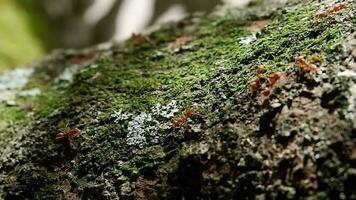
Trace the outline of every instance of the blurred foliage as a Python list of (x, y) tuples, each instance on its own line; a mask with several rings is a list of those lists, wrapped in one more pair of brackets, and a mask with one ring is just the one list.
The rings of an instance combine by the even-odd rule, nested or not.
[[(114, 4), (104, 16), (96, 24), (91, 24), (85, 21), (83, 15), (94, 1), (92, 0), (62, 0), (58, 1), (52, 0), (0, 0), (0, 72), (31, 62), (47, 53), (51, 50), (57, 48), (81, 48), (111, 40), (117, 32), (115, 24), (120, 11), (122, 0), (116, 0)], [(151, 25), (164, 13), (173, 5), (181, 5), (188, 14), (200, 11), (208, 11), (222, 1), (218, 0), (211, 0), (207, 1), (203, 0), (157, 0), (154, 4), (154, 11), (149, 23)], [(129, 12), (134, 12), (137, 7), (133, 7)], [(132, 23), (136, 23), (133, 19)]]
[(43, 13), (38, 5), (38, 1), (32, 0), (0, 0), (0, 72), (9, 69), (19, 65), (23, 65), (41, 56), (50, 49), (56, 46), (54, 37), (55, 37), (44, 17), (42, 17), (42, 13)]

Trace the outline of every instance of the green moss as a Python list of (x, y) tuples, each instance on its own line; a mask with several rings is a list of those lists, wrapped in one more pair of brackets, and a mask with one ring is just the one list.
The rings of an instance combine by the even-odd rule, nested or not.
[(51, 89), (47, 89), (49, 90), (42, 90), (43, 94), (41, 97), (38, 98), (41, 99), (33, 102), (35, 102), (34, 109), (36, 112), (38, 117), (42, 118), (46, 118), (48, 117), (60, 106), (61, 96), (58, 92), (58, 91)]
[[(247, 24), (243, 19), (238, 21), (239, 15), (229, 14), (228, 16), (216, 17), (203, 21), (197, 29), (194, 40), (184, 44), (192, 47), (188, 51), (172, 52), (167, 47), (174, 41), (174, 37), (168, 37), (165, 32), (159, 31), (151, 35), (152, 41), (144, 45), (129, 43), (125, 51), (109, 56), (103, 56), (96, 61), (97, 68), (89, 68), (82, 71), (77, 75), (75, 82), (66, 93), (60, 96), (61, 105), (44, 102), (45, 109), (48, 105), (49, 110), (44, 109), (39, 116), (46, 116), (57, 107), (65, 114), (61, 120), (71, 122), (73, 127), (77, 124), (86, 124), (86, 129), (96, 129), (95, 125), (88, 125), (89, 121), (93, 119), (100, 119), (98, 111), (106, 113), (106, 120), (110, 120), (110, 114), (117, 110), (122, 109), (126, 112), (137, 113), (148, 110), (156, 103), (164, 104), (174, 99), (184, 106), (190, 106), (198, 96), (203, 96), (204, 101), (208, 102), (218, 94), (223, 93), (230, 95), (246, 91), (246, 85), (254, 75), (255, 68), (262, 63), (271, 71), (283, 71), (293, 66), (292, 62), (296, 56), (311, 53), (329, 52), (340, 41), (341, 37), (338, 24), (328, 24), (327, 20), (315, 20), (314, 14), (318, 8), (311, 7), (288, 11), (284, 14), (278, 13), (271, 18), (269, 24), (253, 43), (244, 45), (237, 42), (239, 38), (250, 35), (246, 28)], [(150, 166), (152, 161), (145, 162), (142, 157), (131, 158), (130, 164), (123, 167), (127, 171), (137, 170), (137, 166)], [(106, 130), (99, 136), (92, 135), (94, 140), (115, 135), (125, 136), (125, 130), (118, 129), (116, 134)], [(107, 156), (100, 157), (103, 151), (97, 148), (95, 157), (103, 163)], [(121, 142), (115, 144), (104, 142), (100, 145), (108, 145), (109, 149), (120, 144)], [(184, 31), (174, 28), (174, 36), (180, 36)], [(159, 60), (151, 53), (160, 50)], [(198, 86), (197, 90), (191, 89)], [(225, 91), (220, 91), (223, 87)]]
[[(112, 110), (120, 108), (128, 111), (143, 110), (150, 108), (153, 104), (166, 102), (173, 98), (180, 101), (184, 104), (188, 104), (202, 91), (196, 92), (190, 90), (198, 81), (208, 81), (203, 91), (208, 94), (211, 88), (221, 87), (225, 83), (221, 82), (211, 84), (211, 77), (217, 67), (223, 67), (237, 71), (238, 75), (225, 75), (230, 82), (230, 89), (234, 92), (242, 92), (246, 90), (246, 85), (253, 75), (254, 68), (262, 63), (272, 71), (282, 71), (291, 67), (295, 56), (323, 52), (323, 54), (332, 51), (341, 39), (339, 24), (328, 25), (327, 20), (316, 20), (314, 16), (316, 8), (312, 8), (289, 11), (285, 14), (277, 14), (271, 19), (267, 28), (263, 30), (256, 41), (250, 44), (242, 45), (238, 43), (238, 38), (252, 34), (245, 30), (246, 22), (237, 19), (240, 15), (229, 14), (225, 16), (212, 18), (203, 22), (196, 32), (196, 39), (188, 43), (193, 50), (179, 53), (173, 53), (168, 50), (168, 42), (173, 42), (174, 38), (182, 34), (182, 30), (170, 27), (165, 30), (169, 32), (161, 31), (155, 32), (151, 36), (160, 47), (161, 57), (158, 61), (152, 55), (153, 50), (157, 50), (157, 46), (150, 44), (140, 48), (136, 45), (132, 45), (127, 52), (110, 57), (103, 57), (97, 61), (98, 69), (90, 69), (79, 74), (76, 85), (66, 94), (60, 95), (55, 92), (45, 92), (42, 102), (38, 103), (42, 106), (39, 116), (48, 116), (58, 105), (59, 98), (68, 99), (68, 105), (80, 98), (83, 106), (93, 99), (103, 99)], [(96, 80), (92, 79), (96, 74), (100, 75)], [(128, 56), (135, 51), (135, 57)]]
[(10, 124), (18, 123), (22, 123), (25, 121), (26, 117), (26, 113), (20, 109), (16, 107), (9, 107), (2, 105), (0, 105), (0, 138), (5, 137), (2, 135), (5, 130), (6, 127)]
[(2, 120), (1, 121), (5, 120), (6, 121), (14, 122), (16, 121), (20, 121), (26, 118), (24, 112), (20, 112), (22, 111), (18, 108), (16, 107), (7, 107), (2, 105), (0, 108), (0, 115)]
[[(306, 7), (302, 6), (280, 11), (271, 11), (262, 18), (250, 13), (241, 14), (239, 10), (223, 16), (213, 16), (202, 20), (194, 26), (193, 39), (178, 47), (176, 52), (170, 48), (177, 37), (185, 33), (184, 28), (173, 24), (149, 35), (150, 41), (140, 45), (131, 40), (123, 47), (115, 47), (92, 63), (97, 67), (83, 66), (69, 87), (40, 86), (43, 82), (34, 82), (30, 87), (41, 87), (43, 95), (34, 99), (35, 117), (42, 120), (43, 125), (34, 127), (31, 134), (47, 133), (46, 137), (41, 135), (48, 145), (43, 147), (48, 155), (40, 158), (42, 162), (55, 159), (57, 163), (47, 167), (62, 178), (76, 184), (80, 187), (101, 194), (103, 182), (109, 180), (115, 182), (117, 188), (134, 184), (138, 177), (160, 179), (157, 189), (166, 197), (184, 195), (190, 197), (213, 194), (232, 199), (235, 191), (241, 194), (250, 194), (273, 189), (273, 194), (265, 197), (292, 197), (310, 189), (279, 180), (290, 178), (283, 175), (286, 164), (294, 171), (294, 160), (282, 160), (276, 164), (275, 168), (262, 168), (265, 164), (264, 159), (284, 157), (278, 154), (290, 145), (279, 141), (282, 133), (277, 132), (274, 119), (280, 110), (259, 104), (258, 94), (248, 92), (247, 84), (255, 75), (255, 68), (263, 63), (268, 70), (267, 74), (276, 71), (297, 71), (294, 66), (294, 57), (318, 54), (328, 58), (335, 50), (342, 40), (344, 27), (352, 27), (351, 21), (347, 20), (343, 23), (338, 23), (328, 18), (317, 20), (314, 15), (319, 8), (314, 5)], [(127, 122), (115, 123), (111, 115), (118, 110), (135, 115), (142, 112), (150, 112), (150, 108), (157, 103), (164, 105), (175, 99), (181, 107), (180, 113), (186, 108), (192, 106), (195, 112), (188, 122), (180, 127), (171, 126), (164, 132), (165, 136), (159, 143), (154, 145), (148, 144), (141, 149), (126, 144), (127, 130)], [(303, 88), (303, 92), (308, 91), (302, 83), (291, 84), (289, 88), (280, 88), (282, 94), (276, 94), (271, 98), (289, 106)], [(62, 144), (54, 145), (54, 134), (67, 125), (83, 129), (72, 144)], [(247, 44), (240, 44), (239, 39), (253, 34), (248, 30), (250, 20), (269, 19), (269, 25), (257, 34), (257, 40)], [(300, 141), (306, 140), (303, 134), (316, 138), (314, 127), (305, 125), (298, 136)], [(57, 169), (70, 171), (74, 178), (69, 178), (56, 172)], [(261, 155), (268, 144), (274, 145), (270, 149), (266, 148), (267, 155)], [(261, 183), (267, 183), (269, 188), (257, 188)], [(310, 119), (312, 124), (323, 120)], [(335, 121), (336, 116), (325, 119)], [(32, 162), (34, 158), (30, 155), (27, 159)], [(176, 114), (177, 119), (184, 114)], [(288, 127), (294, 124), (285, 123)]]

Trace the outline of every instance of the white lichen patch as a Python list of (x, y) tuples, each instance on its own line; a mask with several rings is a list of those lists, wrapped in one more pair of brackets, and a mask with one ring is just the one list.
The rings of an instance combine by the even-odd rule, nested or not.
[(164, 106), (160, 105), (162, 104), (157, 104), (154, 106), (153, 106), (151, 110), (152, 110), (153, 115), (155, 115), (163, 117), (169, 119), (173, 117), (179, 110), (177, 103), (175, 100), (172, 100), (168, 105)]
[(26, 68), (28, 69), (16, 69), (0, 75), (0, 102), (4, 102), (7, 106), (12, 106), (16, 105), (16, 104), (15, 100), (17, 95), (23, 96), (36, 95), (40, 92), (38, 88), (36, 89), (25, 91), (21, 91), (26, 85), (27, 84), (29, 79), (33, 73), (35, 71), (31, 68)]
[(125, 120), (129, 119), (132, 115), (131, 114), (123, 113), (121, 108), (119, 111), (115, 111), (111, 116), (113, 119), (114, 117), (114, 122), (117, 123), (118, 123)]
[(25, 69), (16, 69), (8, 72), (2, 75), (0, 75), (0, 91), (11, 90), (19, 90), (23, 88), (27, 83), (29, 78), (33, 73), (34, 70), (32, 68), (29, 68)]
[(356, 85), (355, 83), (350, 87), (349, 91), (350, 95), (348, 99), (349, 106), (348, 107), (346, 117), (348, 119), (352, 122), (354, 127), (352, 128), (356, 128)]
[(243, 45), (252, 43), (253, 42), (257, 40), (256, 34), (254, 32), (253, 34), (248, 36), (239, 38), (238, 40), (239, 44), (243, 44)]
[(338, 76), (345, 77), (356, 77), (356, 72), (355, 72), (351, 70), (344, 70), (346, 71), (340, 72), (339, 71)]
[(73, 82), (75, 74), (77, 74), (78, 71), (80, 67), (79, 65), (72, 65), (66, 68), (65, 69), (55, 80), (55, 82), (66, 82), (67, 84), (71, 84)]
[(154, 120), (153, 119), (151, 115), (143, 112), (139, 115), (135, 117), (134, 118), (133, 120), (129, 121), (128, 125), (127, 144), (131, 146), (137, 146), (141, 148), (147, 143), (147, 139), (151, 139), (153, 143), (157, 143), (158, 139), (158, 127), (156, 127), (156, 126), (158, 122)]
[(157, 104), (152, 107), (150, 112), (142, 112), (136, 116), (129, 113), (125, 113), (121, 110), (114, 112), (111, 116), (114, 120), (115, 123), (127, 123), (128, 126), (127, 131), (126, 141), (128, 145), (137, 147), (141, 148), (148, 144), (156, 144), (160, 142), (164, 135), (163, 131), (172, 128), (171, 120), (179, 110), (178, 102), (173, 100), (169, 104), (165, 105)]
[(33, 97), (41, 95), (41, 90), (38, 88), (33, 88), (33, 89), (21, 91), (18, 95), (22, 97)]

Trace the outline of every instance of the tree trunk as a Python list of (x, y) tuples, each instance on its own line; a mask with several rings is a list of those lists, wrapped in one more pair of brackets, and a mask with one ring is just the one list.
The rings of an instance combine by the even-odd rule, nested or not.
[(135, 35), (123, 45), (106, 48), (92, 48), (79, 51), (66, 50), (56, 52), (27, 70), (11, 72), (0, 76), (0, 100), (5, 101), (0, 106), (0, 198), (9, 199), (288, 199), (355, 199), (356, 165), (355, 135), (356, 129), (356, 66), (355, 1), (333, 2), (306, 1), (289, 1), (288, 6), (267, 1), (251, 4), (244, 10), (218, 10), (208, 16), (193, 16), (176, 24), (165, 25), (148, 35)]

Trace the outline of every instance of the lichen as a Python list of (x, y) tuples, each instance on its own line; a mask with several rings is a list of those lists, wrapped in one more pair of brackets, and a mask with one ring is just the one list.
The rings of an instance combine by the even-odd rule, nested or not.
[[(40, 65), (34, 73), (27, 88), (40, 88), (42, 95), (29, 98), (35, 105), (33, 120), (25, 126), (17, 125), (0, 149), (1, 189), (4, 198), (33, 198), (42, 195), (46, 197), (73, 195), (85, 199), (116, 198), (133, 199), (149, 197), (167, 199), (183, 198), (187, 199), (206, 198), (216, 199), (257, 198), (275, 199), (318, 198), (354, 198), (353, 183), (355, 179), (353, 125), (354, 77), (344, 73), (348, 66), (345, 62), (352, 54), (354, 38), (350, 38), (355, 26), (355, 2), (348, 1), (349, 7), (325, 18), (317, 19), (315, 15), (324, 2), (312, 1), (291, 2), (289, 7), (271, 9), (269, 3), (253, 4), (244, 10), (234, 10), (217, 15), (187, 19), (177, 24), (166, 25), (145, 37), (140, 43), (134, 37), (121, 47), (115, 46), (102, 52), (98, 50), (98, 56), (88, 64), (81, 65), (73, 76), (72, 83), (60, 88), (54, 79), (72, 65), (69, 61), (74, 54), (60, 54)], [(268, 82), (272, 74), (281, 74), (281, 79), (273, 85), (268, 96), (249, 89), (248, 84), (256, 77), (256, 68), (262, 64), (266, 67), (260, 81)], [(59, 130), (66, 127), (79, 128), (81, 132), (71, 144), (57, 144), (54, 139)], [(251, 22), (265, 20), (269, 23), (256, 34), (256, 41), (240, 45), (239, 38), (251, 36)], [(294, 64), (297, 57), (303, 57), (317, 69), (311, 73)], [(189, 35), (189, 39), (182, 44), (176, 43), (174, 52), (169, 48), (180, 37)], [(23, 176), (38, 171), (39, 177)]]
[(66, 86), (72, 83), (75, 75), (77, 72), (80, 66), (78, 65), (72, 65), (68, 67), (55, 79), (55, 82), (60, 83), (60, 82), (64, 82), (65, 83), (61, 83)]
[(27, 69), (17, 69), (13, 70), (1, 75), (0, 78), (0, 91), (9, 90), (18, 90), (23, 88), (27, 83), (29, 78), (32, 74), (33, 73), (33, 69), (29, 68)]
[(350, 120), (354, 126), (354, 129), (356, 129), (356, 96), (356, 85), (354, 82), (350, 87), (349, 92), (350, 94), (348, 98), (348, 106), (347, 111), (346, 118)]
[[(114, 118), (115, 123), (123, 122), (127, 122), (128, 126), (127, 130), (128, 130), (126, 141), (128, 145), (133, 146), (137, 146), (141, 148), (148, 144), (157, 144), (163, 138), (162, 133), (161, 135), (162, 130), (166, 130), (172, 128), (171, 124), (168, 120), (173, 118), (175, 114), (179, 111), (179, 108), (176, 101), (172, 100), (169, 104), (163, 106), (159, 103), (152, 107), (149, 113), (143, 112), (136, 116), (132, 114), (123, 113), (122, 110), (116, 111), (110, 116)], [(164, 120), (159, 119), (163, 118)]]

